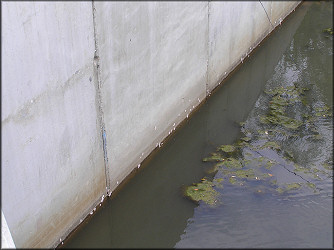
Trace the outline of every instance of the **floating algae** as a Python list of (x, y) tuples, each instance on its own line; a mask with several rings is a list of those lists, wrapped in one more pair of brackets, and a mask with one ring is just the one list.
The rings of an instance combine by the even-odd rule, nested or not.
[(331, 165), (326, 162), (325, 162), (321, 165), (327, 170), (333, 170), (333, 165)]
[(301, 185), (300, 183), (289, 183), (291, 184), (287, 184), (287, 186), (286, 190), (298, 189), (302, 186)]
[[(219, 194), (213, 187), (216, 185), (214, 183), (205, 179), (201, 179), (203, 180), (199, 183), (196, 183), (192, 185), (185, 188), (184, 194), (192, 200), (196, 202), (202, 201), (206, 203), (211, 206), (217, 205)], [(221, 182), (222, 180), (218, 181)]]
[(315, 184), (310, 182), (305, 182), (307, 183), (286, 183), (284, 187), (280, 187), (276, 188), (276, 191), (281, 194), (288, 192), (292, 190), (298, 190), (304, 186), (305, 186), (313, 190), (314, 193), (318, 192), (318, 191)]
[(317, 191), (316, 188), (315, 184), (309, 182), (308, 184), (307, 182), (307, 186), (314, 190), (315, 193)]
[(333, 29), (331, 28), (326, 28), (328, 29), (324, 29), (323, 32), (329, 34), (329, 35), (333, 35), (334, 33), (333, 34)]
[(314, 115), (318, 117), (328, 117), (332, 116), (332, 114), (329, 107), (326, 105), (324, 105), (319, 107), (319, 106), (314, 108)]
[(230, 153), (235, 151), (236, 149), (236, 147), (232, 145), (223, 145), (218, 148), (218, 149), (224, 152)]
[(217, 153), (211, 153), (211, 156), (209, 157), (204, 158), (203, 160), (204, 162), (211, 161), (223, 161), (224, 159), (224, 158), (221, 154)]
[(276, 149), (280, 149), (280, 146), (275, 142), (273, 141), (269, 141), (265, 143), (261, 148), (261, 149), (268, 148)]
[(224, 164), (220, 166), (226, 166), (228, 168), (242, 168), (243, 166), (240, 162), (240, 161), (234, 158), (227, 158), (224, 162)]
[[(308, 105), (304, 94), (310, 89), (299, 87), (295, 84), (291, 86), (275, 88), (264, 92), (269, 96), (269, 108), (267, 114), (256, 118), (261, 128), (250, 130), (247, 122), (240, 122), (242, 136), (233, 144), (219, 146), (210, 156), (203, 159), (203, 162), (212, 162), (213, 166), (209, 169), (208, 173), (214, 173), (225, 178), (215, 179), (214, 177), (212, 182), (205, 179), (186, 188), (185, 195), (194, 201), (199, 202), (200, 200), (211, 206), (219, 204), (220, 193), (212, 187), (217, 187), (226, 179), (231, 184), (235, 186), (242, 186), (256, 190), (256, 194), (260, 193), (277, 192), (281, 194), (289, 194), (292, 190), (297, 191), (303, 187), (307, 187), (315, 192), (319, 190), (311, 180), (322, 180), (320, 176), (324, 175), (328, 178), (333, 178), (332, 174), (327, 172), (333, 170), (331, 158), (321, 165), (321, 170), (316, 167), (304, 166), (296, 162), (296, 150), (292, 148), (285, 148), (286, 140), (291, 139), (298, 140), (304, 135), (306, 139), (319, 140), (323, 137), (316, 128), (316, 123), (320, 119), (327, 119), (332, 116), (331, 112), (331, 108), (318, 102), (315, 107)], [(270, 172), (273, 167), (283, 169), (289, 173), (301, 178), (302, 183), (296, 182), (281, 184), (277, 182), (276, 175)], [(275, 155), (280, 156), (284, 163), (272, 158)], [(300, 113), (302, 108), (306, 109), (306, 113)], [(289, 164), (289, 169), (283, 164)], [(262, 186), (267, 183), (266, 187)]]
[(269, 102), (269, 108), (270, 110), (268, 115), (259, 117), (262, 124), (268, 124), (281, 125), (289, 129), (297, 130), (299, 127), (303, 125), (303, 121), (289, 117), (287, 116), (286, 111), (288, 107), (295, 103), (300, 102), (305, 105), (307, 103), (305, 99), (301, 97), (308, 88), (302, 88), (295, 86), (289, 86), (285, 88), (281, 87), (273, 89), (274, 90), (265, 91), (265, 93), (273, 96)]
[(241, 138), (241, 140), (245, 141), (246, 142), (252, 141), (251, 140), (251, 138), (246, 136), (246, 137)]
[(230, 183), (232, 184), (236, 184), (237, 183), (237, 179), (233, 176), (232, 178), (232, 175), (229, 179)]
[(271, 168), (275, 163), (276, 165), (276, 162), (271, 160), (268, 160), (266, 163), (265, 169), (266, 168), (267, 169), (271, 169)]

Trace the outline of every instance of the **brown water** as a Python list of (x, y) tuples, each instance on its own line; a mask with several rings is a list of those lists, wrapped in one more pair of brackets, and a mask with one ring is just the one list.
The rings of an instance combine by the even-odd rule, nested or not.
[[(325, 105), (333, 108), (333, 73), (332, 69), (333, 51), (333, 36), (326, 37), (322, 30), (333, 26), (332, 20), (333, 14), (332, 10), (333, 2), (304, 2), (242, 65), (207, 101), (166, 144), (163, 148), (148, 161), (142, 165), (137, 175), (114, 197), (106, 201), (103, 207), (70, 238), (63, 246), (69, 248), (212, 248), (256, 248), (333, 247), (333, 171), (317, 180), (311, 175), (296, 175), (286, 169), (294, 166), (274, 150), (265, 152), (286, 167), (273, 166), (270, 171), (277, 183), (313, 181), (317, 188), (317, 192), (307, 189), (299, 189), (280, 194), (271, 190), (268, 182), (251, 182), (243, 187), (232, 184), (224, 180), (222, 188), (215, 188), (220, 194), (219, 205), (212, 207), (202, 202), (196, 204), (182, 196), (182, 188), (199, 181), (205, 176), (212, 179), (226, 177), (220, 172), (210, 176), (205, 172), (209, 163), (201, 161), (222, 144), (233, 144), (242, 136), (242, 132), (252, 132), (268, 128), (266, 124), (261, 124), (258, 118), (268, 111), (269, 96), (262, 91), (280, 86), (286, 87), (297, 84), (311, 88), (307, 93), (308, 105), (314, 108)], [(304, 125), (292, 139), (279, 136), (272, 136), (286, 150), (293, 153), (295, 162), (305, 167), (321, 167), (323, 163), (333, 164), (333, 123), (332, 116), (316, 119), (314, 124), (322, 139), (310, 140)], [(290, 112), (299, 117), (305, 110), (296, 105)], [(259, 193), (259, 189), (270, 191)], [(244, 122), (244, 126), (240, 127), (239, 122)]]

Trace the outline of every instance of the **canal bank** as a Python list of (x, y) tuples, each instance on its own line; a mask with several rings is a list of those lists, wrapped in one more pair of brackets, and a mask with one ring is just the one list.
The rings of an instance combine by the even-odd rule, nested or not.
[(54, 247), (91, 212), (107, 195), (112, 193), (130, 172), (139, 166), (154, 148), (162, 147), (162, 142), (204, 99), (257, 45), (265, 37), (297, 6), (299, 2), (273, 2), (199, 2), (195, 4), (142, 2), (136, 3), (101, 2), (67, 3), (2, 3), (3, 16), (2, 113), (2, 209), (16, 247)]

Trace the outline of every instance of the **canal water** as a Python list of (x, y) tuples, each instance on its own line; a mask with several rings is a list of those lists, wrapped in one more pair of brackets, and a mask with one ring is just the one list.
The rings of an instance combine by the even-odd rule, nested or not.
[[(276, 29), (233, 74), (216, 89), (198, 111), (187, 120), (164, 145), (161, 149), (144, 162), (136, 175), (111, 199), (107, 199), (101, 208), (61, 245), (67, 248), (254, 248), (308, 248), (333, 247), (333, 94), (333, 35), (322, 30), (333, 27), (333, 1), (328, 1), (305, 2)], [(194, 196), (185, 196), (185, 190), (190, 190), (195, 194), (202, 191), (204, 197), (196, 202)]]

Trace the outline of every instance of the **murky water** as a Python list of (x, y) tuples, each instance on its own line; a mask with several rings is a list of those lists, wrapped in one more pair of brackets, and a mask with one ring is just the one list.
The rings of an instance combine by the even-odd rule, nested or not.
[[(332, 71), (333, 49), (333, 36), (324, 34), (323, 30), (332, 26), (332, 2), (307, 2), (302, 4), (254, 53), (208, 100), (164, 146), (161, 150), (142, 165), (138, 174), (111, 200), (107, 200), (102, 208), (62, 246), (70, 248), (167, 248), (254, 248), (333, 247), (333, 176), (332, 172), (333, 156), (333, 118), (331, 114), (333, 106), (333, 75)], [(244, 164), (243, 170), (261, 171), (246, 178), (232, 177), (233, 173), (219, 170), (211, 174), (207, 172), (216, 163), (201, 161), (222, 145), (235, 145), (244, 136), (250, 137), (238, 149), (238, 160)], [(201, 201), (197, 204), (184, 197), (183, 190), (194, 183), (200, 183), (202, 178), (212, 181), (222, 179), (221, 185), (212, 187), (219, 193), (213, 206)], [(288, 98), (293, 103), (286, 107), (285, 111), (291, 119), (302, 121), (296, 130), (282, 124), (264, 123), (261, 117), (266, 117), (277, 100), (273, 92), (278, 87), (283, 87), (281, 98)], [(289, 91), (305, 88), (304, 93), (296, 96)]]

